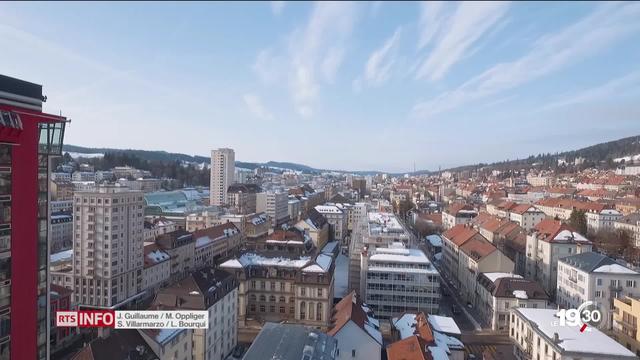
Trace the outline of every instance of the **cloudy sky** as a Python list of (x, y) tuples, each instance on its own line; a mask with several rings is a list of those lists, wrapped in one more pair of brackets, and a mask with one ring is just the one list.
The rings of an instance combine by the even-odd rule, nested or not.
[(47, 111), (72, 117), (65, 142), (83, 146), (147, 149), (207, 155), (212, 148), (229, 147), (236, 149), (236, 159), (246, 161), (293, 161), (321, 168), (364, 170), (406, 171), (414, 167), (425, 169), (517, 158), (542, 152), (557, 152), (640, 133), (640, 3), (384, 3), (285, 3), (0, 3), (0, 73), (43, 84)]

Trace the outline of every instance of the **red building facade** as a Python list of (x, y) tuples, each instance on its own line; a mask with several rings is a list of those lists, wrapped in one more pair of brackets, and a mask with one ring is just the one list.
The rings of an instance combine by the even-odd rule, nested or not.
[(46, 359), (49, 345), (49, 304), (48, 271), (49, 252), (48, 245), (48, 190), (49, 158), (61, 154), (66, 118), (42, 113), (42, 104), (46, 99), (42, 94), (42, 86), (13, 78), (0, 75), (0, 359)]

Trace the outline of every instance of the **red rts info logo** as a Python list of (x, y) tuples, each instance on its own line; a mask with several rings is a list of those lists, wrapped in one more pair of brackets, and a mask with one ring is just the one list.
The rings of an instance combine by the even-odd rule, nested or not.
[(78, 327), (82, 328), (97, 327), (108, 327), (115, 328), (115, 311), (111, 310), (86, 310), (82, 311), (56, 311), (56, 327)]

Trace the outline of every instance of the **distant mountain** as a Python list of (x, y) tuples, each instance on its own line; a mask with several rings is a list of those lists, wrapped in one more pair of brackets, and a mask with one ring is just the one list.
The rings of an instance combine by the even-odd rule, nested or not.
[(634, 136), (597, 144), (576, 150), (553, 153), (549, 153), (534, 155), (521, 159), (501, 161), (488, 164), (482, 163), (471, 165), (460, 166), (443, 170), (452, 171), (461, 171), (482, 168), (501, 170), (514, 170), (538, 166), (542, 168), (554, 168), (558, 166), (558, 159), (564, 159), (568, 164), (573, 164), (576, 158), (584, 158), (584, 166), (604, 165), (610, 168), (615, 166), (623, 160), (629, 160), (640, 157), (640, 135)]
[[(77, 157), (92, 157), (92, 154), (119, 153), (126, 153), (137, 157), (143, 160), (152, 161), (173, 162), (178, 161), (196, 164), (210, 163), (210, 158), (198, 155), (190, 155), (179, 153), (172, 153), (164, 151), (156, 151), (129, 149), (101, 148), (92, 148), (66, 144), (62, 147), (64, 152), (68, 152)], [(261, 167), (267, 167), (278, 170), (286, 170), (299, 171), (305, 173), (319, 173), (325, 170), (315, 168), (305, 165), (288, 162), (283, 162), (271, 161), (264, 163), (236, 161), (236, 167), (252, 170)]]

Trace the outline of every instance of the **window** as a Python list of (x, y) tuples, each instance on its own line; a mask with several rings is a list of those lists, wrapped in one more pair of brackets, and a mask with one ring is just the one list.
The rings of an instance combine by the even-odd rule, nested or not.
[(596, 282), (597, 286), (602, 286), (602, 280), (601, 278), (597, 278)]
[(626, 286), (628, 287), (635, 288), (636, 286), (635, 281), (633, 280), (627, 280), (626, 282)]
[(317, 321), (322, 321), (323, 305), (322, 303), (318, 303), (317, 305), (316, 318)]
[(318, 297), (322, 297), (323, 290), (322, 288), (318, 288), (317, 291), (317, 295)]
[(354, 349), (352, 349), (352, 357), (355, 357), (356, 355), (356, 350)]
[(306, 304), (304, 301), (300, 303), (300, 319), (304, 320), (306, 317)]

